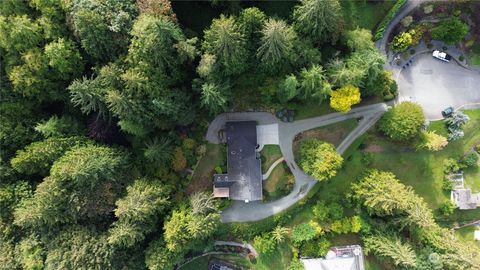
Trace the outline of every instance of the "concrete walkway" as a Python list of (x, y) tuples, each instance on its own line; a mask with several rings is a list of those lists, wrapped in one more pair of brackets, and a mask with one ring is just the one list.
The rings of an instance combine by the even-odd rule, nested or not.
[(284, 157), (282, 157), (280, 158), (273, 163), (269, 168), (266, 173), (262, 175), (262, 179), (264, 180), (268, 179), (268, 178), (275, 167), (279, 164), (284, 161)]
[[(322, 116), (297, 121), (290, 123), (279, 123), (279, 144), (282, 154), (295, 178), (295, 183), (293, 189), (290, 194), (278, 200), (266, 203), (258, 201), (247, 203), (239, 201), (235, 201), (232, 206), (222, 212), (221, 218), (222, 222), (242, 222), (257, 221), (278, 213), (288, 208), (306, 196), (308, 193), (318, 181), (306, 174), (299, 168), (294, 159), (292, 144), (296, 135), (304, 131), (318, 127), (324, 126), (350, 119), (361, 119), (358, 126), (354, 129), (340, 145), (337, 151), (341, 154), (359, 137), (366, 132), (387, 109), (387, 104), (383, 103), (371, 105), (355, 108), (347, 113), (334, 113)], [(250, 115), (248, 120), (254, 120), (254, 115)], [(265, 115), (257, 115), (265, 119)], [(215, 143), (214, 140), (209, 142)], [(217, 123), (216, 121), (211, 123)]]

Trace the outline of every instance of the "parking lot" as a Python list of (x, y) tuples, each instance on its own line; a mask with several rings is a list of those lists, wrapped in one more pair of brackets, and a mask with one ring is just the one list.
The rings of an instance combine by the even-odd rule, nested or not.
[(433, 58), (430, 52), (415, 57), (412, 64), (404, 69), (400, 74), (397, 81), (399, 86), (400, 96), (400, 100), (410, 100), (419, 103), (423, 108), (427, 118), (432, 120), (441, 118), (441, 111), (450, 105), (456, 108), (466, 104), (480, 103), (480, 73), (475, 71), (471, 71), (459, 66), (456, 62), (452, 61), (448, 63)]

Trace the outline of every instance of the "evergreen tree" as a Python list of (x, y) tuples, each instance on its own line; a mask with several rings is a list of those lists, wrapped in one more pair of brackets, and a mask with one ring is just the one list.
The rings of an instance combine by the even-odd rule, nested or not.
[(299, 5), (295, 7), (293, 14), (294, 24), (296, 30), (317, 43), (323, 43), (329, 41), (334, 44), (338, 40), (339, 35), (342, 31), (343, 23), (341, 8), (338, 0), (301, 0)]
[(301, 72), (300, 90), (301, 96), (303, 100), (308, 100), (313, 98), (321, 102), (327, 99), (331, 92), (331, 86), (326, 77), (324, 71), (322, 67), (318, 65), (312, 65), (309, 69), (303, 68)]
[(115, 216), (119, 219), (112, 224), (112, 227), (109, 231), (108, 242), (114, 246), (125, 247), (131, 247), (145, 238), (145, 235), (153, 231), (159, 216), (168, 204), (165, 189), (158, 181), (149, 181), (145, 179), (136, 179), (132, 186), (127, 187), (127, 195), (116, 202)]
[(394, 264), (396, 266), (403, 267), (409, 269), (414, 269), (416, 266), (416, 255), (412, 248), (409, 244), (401, 242), (398, 238), (381, 235), (372, 235), (363, 238), (365, 246), (365, 250), (367, 253), (372, 252), (377, 255), (390, 259)]
[(292, 58), (292, 54), (293, 42), (296, 37), (293, 29), (281, 20), (269, 19), (264, 25), (261, 31), (262, 35), (260, 45), (257, 51), (257, 56), (265, 70), (270, 73), (276, 72), (282, 68), (288, 66)]
[(233, 17), (226, 17), (222, 15), (220, 18), (213, 20), (210, 28), (204, 31), (204, 41), (202, 45), (204, 52), (216, 56), (216, 70), (222, 74), (229, 76), (230, 75), (234, 75), (242, 73), (246, 68), (247, 55), (245, 37), (241, 32)]

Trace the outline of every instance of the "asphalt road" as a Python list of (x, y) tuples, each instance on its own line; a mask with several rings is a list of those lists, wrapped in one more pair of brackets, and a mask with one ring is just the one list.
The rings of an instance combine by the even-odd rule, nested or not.
[(429, 52), (415, 57), (413, 64), (405, 69), (401, 72), (397, 81), (400, 91), (400, 101), (410, 100), (419, 103), (424, 110), (427, 119), (433, 120), (442, 118), (441, 111), (447, 107), (452, 106), (456, 108), (466, 104), (480, 103), (480, 72), (466, 69), (460, 66), (454, 61), (447, 63), (433, 58)]

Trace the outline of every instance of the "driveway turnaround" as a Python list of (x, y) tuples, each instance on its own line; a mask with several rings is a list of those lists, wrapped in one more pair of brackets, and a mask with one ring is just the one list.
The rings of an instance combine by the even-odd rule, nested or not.
[(454, 60), (448, 63), (436, 59), (432, 57), (431, 53), (425, 53), (415, 57), (412, 64), (401, 71), (397, 81), (400, 92), (400, 101), (408, 100), (419, 103), (422, 107), (428, 120), (436, 120), (442, 118), (441, 111), (450, 106), (458, 108), (463, 105), (480, 103), (480, 73), (461, 67)]
[[(278, 123), (279, 144), (283, 156), (291, 171), (295, 178), (295, 184), (292, 191), (286, 196), (278, 200), (266, 203), (259, 201), (247, 203), (240, 201), (235, 201), (232, 206), (222, 212), (221, 218), (222, 222), (242, 222), (257, 221), (278, 213), (286, 209), (305, 197), (317, 182), (314, 178), (304, 173), (295, 162), (292, 148), (293, 140), (298, 133), (314, 128), (324, 126), (349, 119), (361, 119), (358, 126), (350, 133), (340, 145), (337, 150), (341, 155), (354, 140), (366, 132), (387, 109), (387, 105), (383, 102), (378, 104), (370, 105), (356, 108), (347, 113), (335, 113), (288, 123)], [(220, 123), (225, 121), (225, 115), (220, 115), (212, 122), (206, 139), (213, 143), (218, 143), (218, 139), (213, 137), (217, 130), (221, 129)], [(237, 114), (235, 120), (255, 120), (254, 117), (259, 117), (258, 122), (260, 123), (273, 120), (265, 114), (255, 113), (252, 114), (246, 113)]]

